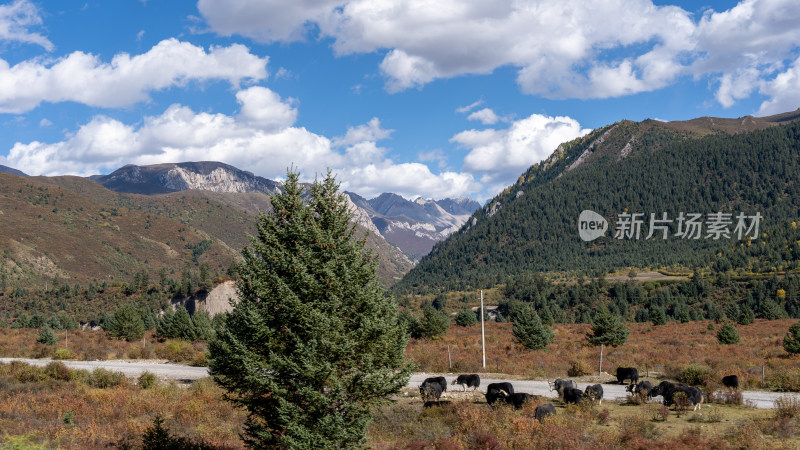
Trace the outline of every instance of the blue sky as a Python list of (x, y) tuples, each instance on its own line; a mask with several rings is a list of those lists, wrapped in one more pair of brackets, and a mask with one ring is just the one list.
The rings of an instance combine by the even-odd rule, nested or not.
[(107, 173), (127, 163), (143, 164), (216, 159), (273, 179), (282, 177), (288, 165), (298, 166), (307, 180), (331, 167), (344, 187), (370, 198), (384, 191), (429, 198), (468, 196), (484, 200), (515, 181), (523, 170), (549, 155), (560, 143), (621, 119), (683, 120), (705, 115), (727, 117), (771, 114), (800, 108), (800, 11), (794, 0), (756, 0), (739, 2), (673, 3), (642, 0), (552, 1), (514, 0), (344, 0), (54, 1), (18, 0), (0, 3), (0, 163), (36, 175)]

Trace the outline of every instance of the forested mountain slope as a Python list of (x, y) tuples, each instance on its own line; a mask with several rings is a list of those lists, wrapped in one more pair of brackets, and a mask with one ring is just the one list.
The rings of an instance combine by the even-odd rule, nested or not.
[[(797, 112), (765, 118), (716, 119), (704, 118), (686, 122), (624, 121), (599, 129), (580, 139), (563, 144), (546, 160), (530, 168), (511, 186), (474, 214), (464, 227), (439, 244), (395, 287), (399, 292), (487, 287), (528, 272), (569, 272), (591, 275), (630, 267), (645, 268), (710, 268), (748, 272), (770, 272), (796, 268), (799, 253), (795, 224), (800, 218), (800, 125)], [(703, 224), (700, 239), (676, 238), (679, 214), (699, 213), (708, 222), (710, 213), (731, 213), (730, 232), (734, 231), (738, 213), (750, 217), (761, 214), (757, 238), (706, 238), (709, 223)], [(596, 211), (608, 221), (608, 230), (604, 236), (587, 243), (579, 237), (578, 218), (583, 210)], [(643, 213), (642, 233), (639, 239), (615, 239), (617, 221), (627, 213)], [(671, 221), (666, 241), (659, 234), (647, 240), (651, 212), (661, 219), (664, 212)]]

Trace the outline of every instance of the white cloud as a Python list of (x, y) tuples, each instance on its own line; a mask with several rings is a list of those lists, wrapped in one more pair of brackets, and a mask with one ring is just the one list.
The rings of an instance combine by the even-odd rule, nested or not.
[(28, 29), (33, 26), (37, 26), (42, 24), (42, 20), (37, 7), (33, 3), (28, 0), (16, 0), (8, 4), (0, 5), (0, 40), (25, 43), (38, 45), (49, 51), (54, 50), (54, 45), (45, 37), (38, 33), (32, 32)]
[(277, 130), (291, 126), (295, 122), (297, 115), (297, 111), (289, 104), (282, 102), (280, 96), (274, 92), (264, 87), (251, 87), (251, 88), (237, 92), (236, 97), (240, 104), (242, 105), (239, 117), (243, 122), (253, 125), (263, 130)]
[(274, 0), (238, 0), (234, 2), (207, 0), (199, 0), (197, 6), (200, 13), (204, 16), (211, 28), (218, 33), (224, 35), (240, 34), (262, 42), (270, 42), (279, 41), (290, 42), (303, 40), (305, 35), (312, 23), (324, 20), (341, 2), (337, 0), (294, 0), (290, 1)]
[(688, 11), (672, 5), (656, 6), (649, 0), (566, 0), (559, 2), (540, 0), (382, 0), (297, 1), (291, 2), (244, 0), (199, 0), (198, 7), (213, 31), (226, 35), (237, 33), (267, 42), (300, 40), (310, 36), (331, 37), (336, 54), (386, 52), (379, 68), (386, 78), (386, 89), (391, 92), (420, 87), (435, 80), (467, 74), (487, 74), (504, 65), (518, 68), (517, 81), (523, 92), (550, 98), (608, 98), (661, 89), (686, 76), (709, 78), (719, 83), (716, 98), (725, 106), (754, 93), (759, 87), (776, 79), (798, 55), (800, 12), (795, 0), (744, 0), (729, 10), (718, 12), (710, 10), (695, 20)]
[(392, 131), (381, 128), (380, 119), (374, 118), (366, 124), (349, 128), (345, 136), (337, 139), (335, 147), (330, 139), (294, 125), (297, 110), (266, 87), (251, 87), (236, 93), (241, 111), (235, 115), (196, 112), (185, 106), (174, 104), (159, 115), (146, 117), (140, 125), (130, 125), (106, 116), (96, 116), (59, 142), (51, 143), (40, 142), (16, 143), (5, 158), (0, 158), (0, 162), (30, 173), (49, 175), (74, 174), (83, 176), (107, 172), (127, 164), (146, 164), (206, 160), (221, 161), (272, 179), (280, 179), (290, 165), (300, 168), (306, 182), (331, 167), (345, 188), (369, 196), (392, 191), (411, 199), (420, 195), (438, 198), (475, 192), (481, 189), (470, 174), (449, 172), (436, 174), (420, 163), (396, 163), (386, 156), (387, 150), (377, 145), (377, 141), (387, 138)]
[(40, 121), (39, 126), (42, 127), (48, 127), (52, 125), (52, 122), (46, 118), (42, 118)]
[(492, 125), (496, 123), (500, 120), (500, 117), (496, 115), (492, 109), (488, 108), (484, 108), (470, 114), (467, 118), (469, 120), (476, 120), (480, 122), (485, 125)]
[(373, 117), (368, 123), (354, 127), (349, 127), (345, 136), (341, 137), (335, 137), (333, 140), (333, 147), (341, 147), (354, 145), (357, 143), (370, 141), (375, 142), (388, 138), (394, 130), (388, 130), (381, 127), (380, 121), (377, 117)]
[(261, 58), (251, 53), (246, 47), (236, 44), (226, 47), (211, 47), (208, 52), (200, 47), (173, 39), (167, 39), (159, 43), (146, 53), (140, 55), (116, 54), (109, 63), (102, 63), (97, 56), (77, 51), (48, 65), (39, 60), (28, 60), (12, 66), (0, 58), (0, 112), (19, 113), (33, 109), (42, 102), (57, 102), (72, 101), (100, 107), (122, 107), (148, 100), (150, 91), (185, 85), (191, 81), (226, 80), (235, 86), (244, 80), (260, 80), (266, 78), (268, 57)]
[(466, 113), (483, 104), (483, 100), (478, 100), (468, 105), (457, 108), (456, 111), (458, 113)]
[(562, 143), (588, 133), (589, 129), (582, 129), (577, 121), (569, 117), (553, 117), (534, 114), (526, 118), (514, 122), (506, 129), (466, 130), (455, 135), (451, 140), (470, 151), (464, 159), (464, 170), (480, 177), (482, 183), (507, 185), (513, 182), (519, 174), (530, 166), (546, 158)]
[(770, 100), (765, 101), (760, 105), (759, 114), (767, 115), (796, 110), (800, 107), (800, 57), (784, 72), (779, 74), (775, 78), (764, 83), (760, 90), (761, 93), (770, 97)]

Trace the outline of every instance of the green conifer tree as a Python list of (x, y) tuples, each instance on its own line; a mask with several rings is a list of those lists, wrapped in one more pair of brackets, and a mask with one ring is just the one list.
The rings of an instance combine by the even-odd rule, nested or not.
[(741, 309), (739, 314), (736, 320), (738, 324), (743, 325), (748, 325), (753, 323), (755, 319), (755, 315), (751, 308), (746, 305), (744, 305)]
[(457, 325), (464, 327), (472, 326), (477, 324), (478, 320), (474, 311), (467, 309), (462, 309), (456, 314), (455, 321)]
[(738, 332), (733, 324), (729, 322), (725, 322), (720, 328), (717, 334), (717, 339), (720, 344), (735, 344), (739, 342), (740, 336)]
[(620, 321), (619, 317), (612, 315), (604, 305), (597, 312), (593, 321), (591, 331), (587, 334), (587, 338), (590, 344), (595, 345), (605, 344), (614, 347), (624, 344), (630, 332)]
[(790, 353), (795, 354), (800, 353), (800, 321), (793, 324), (789, 329), (786, 335), (785, 334), (783, 345), (785, 350)]
[(185, 306), (181, 306), (177, 308), (169, 326), (168, 337), (182, 339), (189, 341), (194, 341), (197, 337), (194, 324)]
[(553, 340), (554, 334), (551, 328), (543, 325), (539, 316), (531, 305), (527, 304), (522, 304), (514, 308), (511, 320), (513, 321), (512, 328), (512, 332), (518, 343), (531, 350), (538, 350), (546, 348)]
[(52, 330), (47, 326), (41, 328), (40, 333), (37, 338), (36, 342), (47, 345), (56, 345), (56, 339), (54, 334)]
[(663, 325), (667, 323), (667, 317), (665, 312), (663, 308), (656, 306), (651, 308), (649, 316), (652, 322), (655, 326)]
[(449, 317), (444, 313), (435, 309), (431, 306), (423, 310), (423, 316), (419, 323), (419, 332), (422, 337), (433, 339), (436, 339), (444, 335), (449, 327)]
[(243, 262), (238, 269), (240, 280), (237, 285), (240, 298), (226, 320), (226, 327), (209, 344), (209, 368), (215, 380), (228, 392), (227, 398), (246, 409), (249, 414), (244, 430), (246, 443), (257, 448), (355, 448), (363, 446), (373, 406), (386, 400), (406, 384), (413, 369), (403, 354), (409, 337), (398, 321), (398, 306), (381, 288), (376, 275), (376, 259), (364, 249), (365, 239), (356, 239), (346, 202), (331, 174), (313, 184), (306, 203), (297, 173), (289, 171), (283, 192), (272, 197), (273, 213), (259, 216), (257, 235), (243, 251)]
[(144, 334), (145, 328), (141, 315), (137, 309), (131, 304), (126, 304), (116, 309), (108, 318), (103, 328), (112, 336), (130, 341), (141, 339)]

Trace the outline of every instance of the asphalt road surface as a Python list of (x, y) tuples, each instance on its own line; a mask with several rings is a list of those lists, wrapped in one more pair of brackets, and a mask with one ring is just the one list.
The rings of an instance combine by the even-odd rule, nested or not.
[[(522, 392), (544, 397), (556, 398), (557, 393), (550, 391), (547, 381), (481, 378), (481, 384), (482, 392), (485, 392), (485, 386), (492, 383), (509, 381), (513, 386), (515, 392)], [(759, 391), (742, 391), (744, 401), (760, 409), (774, 409), (774, 401), (781, 396), (792, 395), (800, 400), (800, 395), (796, 394)], [(626, 385), (603, 383), (604, 400), (623, 400), (627, 398)], [(444, 376), (450, 384), (456, 377), (455, 375), (443, 374), (430, 374), (418, 373), (411, 376), (408, 387), (419, 387), (426, 377), (437, 376)], [(463, 389), (460, 385), (448, 385), (448, 393), (457, 393)], [(577, 388), (584, 390), (590, 383), (579, 383)], [(656, 397), (655, 400), (661, 400), (661, 397)]]
[[(118, 360), (98, 361), (76, 361), (64, 360), (63, 363), (70, 368), (92, 370), (100, 368), (122, 373), (129, 377), (136, 377), (147, 370), (162, 379), (185, 381), (193, 381), (210, 376), (207, 368), (154, 361)], [(480, 391), (485, 393), (485, 386), (491, 383), (507, 381), (511, 382), (516, 392), (524, 392), (539, 396), (555, 398), (557, 393), (550, 391), (547, 381), (529, 380), (517, 380), (486, 378), (482, 378)], [(774, 408), (774, 401), (781, 396), (792, 395), (800, 399), (800, 395), (794, 394), (759, 391), (743, 391), (743, 399), (749, 404), (761, 409), (769, 409)], [(613, 384), (603, 384), (604, 400), (621, 400), (627, 397), (625, 385)], [(417, 388), (427, 377), (436, 376), (445, 376), (449, 383), (456, 379), (455, 375), (418, 373), (411, 376), (407, 388)], [(45, 366), (53, 360), (46, 359), (0, 358), (0, 362), (7, 363), (14, 360), (38, 366)], [(452, 396), (462, 390), (461, 386), (451, 384), (448, 388), (448, 393)], [(590, 383), (578, 383), (578, 387), (583, 390)], [(482, 395), (479, 391), (473, 395)]]

